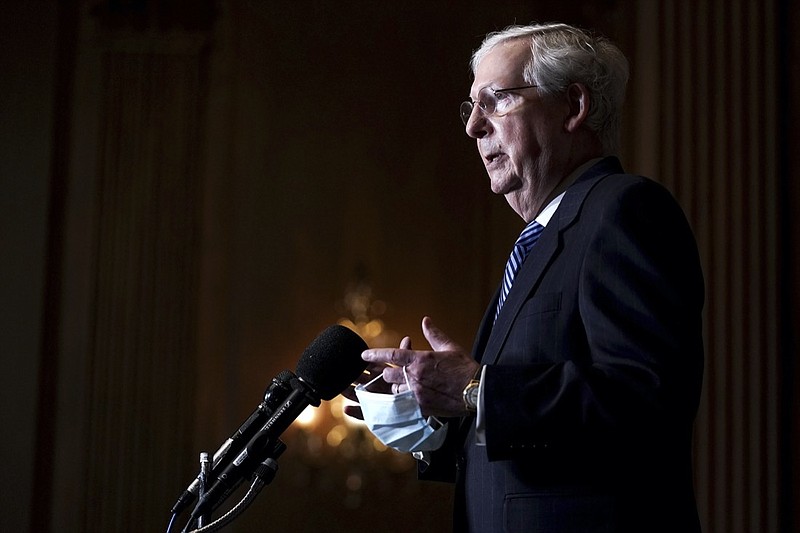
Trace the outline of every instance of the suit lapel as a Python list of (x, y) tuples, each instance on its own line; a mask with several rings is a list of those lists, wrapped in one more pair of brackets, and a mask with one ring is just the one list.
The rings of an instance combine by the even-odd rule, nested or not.
[(598, 181), (609, 174), (622, 172), (621, 165), (616, 158), (610, 157), (602, 160), (588, 170), (568, 188), (558, 208), (518, 273), (502, 310), (493, 326), (492, 321), (497, 301), (497, 293), (482, 321), (473, 351), (477, 360), (483, 364), (496, 364), (503, 345), (518, 313), (532, 291), (535, 291), (544, 272), (555, 257), (562, 251), (562, 231), (575, 223), (587, 194)]
[(486, 310), (477, 332), (473, 346), (472, 353), (473, 357), (480, 363), (482, 362), (482, 357), (485, 352), (487, 343), (492, 330), (492, 323), (494, 316), (494, 311), (496, 308), (499, 297), (500, 289), (498, 285), (498, 289), (495, 292), (494, 296)]

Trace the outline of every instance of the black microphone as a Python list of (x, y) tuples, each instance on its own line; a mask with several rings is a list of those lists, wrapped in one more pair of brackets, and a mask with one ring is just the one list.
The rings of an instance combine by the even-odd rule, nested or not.
[(204, 515), (220, 505), (229, 494), (239, 486), (244, 479), (251, 477), (257, 467), (274, 453), (281, 453), (283, 444), (278, 439), (308, 405), (319, 406), (321, 400), (330, 400), (342, 392), (362, 374), (367, 364), (359, 356), (368, 347), (360, 336), (344, 326), (334, 325), (324, 330), (305, 350), (297, 364), (296, 375), (287, 380), (290, 391), (281, 404), (275, 408), (269, 418), (218, 476), (194, 509), (190, 521)]
[(358, 334), (344, 326), (338, 325), (333, 325), (324, 330), (303, 352), (296, 366), (296, 374), (313, 392), (317, 397), (327, 401), (331, 400), (342, 392), (358, 378), (364, 371), (367, 364), (361, 357), (361, 353), (368, 348), (365, 342)]
[[(214, 482), (230, 461), (240, 453), (245, 446), (270, 418), (277, 407), (283, 403), (291, 391), (290, 380), (296, 378), (290, 371), (282, 371), (275, 377), (267, 388), (262, 401), (233, 435), (224, 442), (213, 456), (211, 470), (207, 478), (207, 483)], [(179, 514), (197, 498), (201, 483), (199, 474), (189, 485), (178, 499), (170, 512), (175, 515)]]

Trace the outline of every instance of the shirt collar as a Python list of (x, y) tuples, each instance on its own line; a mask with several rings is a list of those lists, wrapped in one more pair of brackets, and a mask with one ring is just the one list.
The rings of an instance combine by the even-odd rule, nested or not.
[[(555, 212), (559, 206), (566, 192), (564, 191), (548, 203), (535, 218), (536, 222), (545, 227), (546, 227)], [(602, 159), (603, 158), (596, 158), (588, 161), (576, 168), (568, 177), (567, 182), (571, 184), (582, 174), (589, 168)]]

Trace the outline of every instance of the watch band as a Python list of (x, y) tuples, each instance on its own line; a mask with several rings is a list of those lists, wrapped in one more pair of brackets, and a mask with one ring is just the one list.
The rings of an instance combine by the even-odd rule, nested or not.
[(463, 390), (462, 395), (466, 411), (470, 413), (477, 413), (479, 395), (480, 377), (483, 367), (481, 366), (473, 377)]

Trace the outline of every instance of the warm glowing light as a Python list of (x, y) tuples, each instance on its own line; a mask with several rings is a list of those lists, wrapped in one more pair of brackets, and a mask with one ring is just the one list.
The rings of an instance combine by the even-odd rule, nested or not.
[[(325, 406), (305, 409), (297, 420), (297, 425), (303, 427), (296, 437), (304, 444), (302, 456), (307, 463), (316, 466), (330, 460), (343, 461), (351, 465), (359, 465), (366, 461), (379, 461), (389, 467), (391, 471), (406, 471), (414, 467), (414, 461), (406, 454), (395, 453), (380, 442), (369, 430), (363, 420), (346, 415), (345, 410), (359, 404), (341, 395), (333, 399)], [(372, 287), (361, 279), (356, 283), (350, 284), (342, 300), (336, 304), (341, 314), (338, 323), (360, 335), (369, 347), (397, 346), (400, 341), (398, 333), (388, 328), (382, 318), (388, 307), (385, 301), (373, 299)], [(349, 508), (358, 508), (361, 504), (361, 495), (367, 480), (361, 473), (351, 468), (345, 483), (348, 495), (344, 505)], [(365, 374), (356, 381), (363, 382), (370, 378), (370, 373), (365, 370)], [(397, 466), (398, 457), (403, 461)]]
[(347, 436), (348, 432), (347, 428), (343, 425), (340, 424), (335, 426), (331, 429), (327, 435), (326, 440), (328, 444), (333, 447), (338, 447)]
[(374, 338), (378, 336), (383, 332), (384, 326), (382, 321), (378, 319), (375, 319), (370, 321), (364, 325), (364, 336), (368, 338)]
[(328, 403), (329, 405), (330, 413), (334, 419), (342, 419), (344, 415), (343, 412), (343, 403), (344, 397), (340, 395), (336, 397)]
[(354, 331), (358, 331), (356, 326), (351, 320), (347, 319), (340, 319), (338, 323), (341, 325), (346, 327)]
[(299, 426), (306, 428), (310, 427), (315, 424), (318, 417), (318, 413), (317, 409), (311, 406), (307, 406), (299, 416), (297, 417), (296, 422)]

